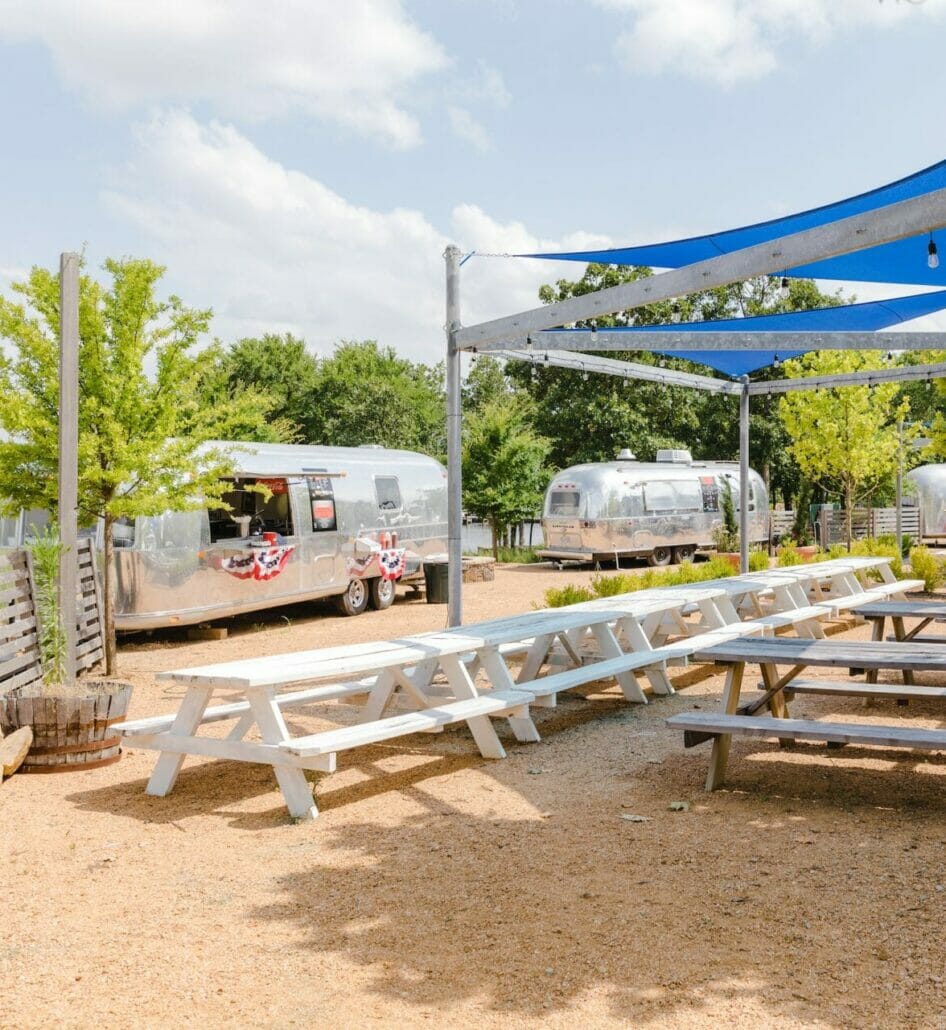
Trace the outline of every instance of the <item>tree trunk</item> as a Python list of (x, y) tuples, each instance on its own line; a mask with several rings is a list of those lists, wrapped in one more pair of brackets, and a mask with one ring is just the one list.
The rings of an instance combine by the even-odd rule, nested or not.
[(844, 490), (845, 516), (845, 533), (848, 553), (852, 550), (853, 530), (853, 516), (854, 494), (853, 488), (850, 484), (846, 484)]
[(113, 567), (113, 517), (106, 515), (104, 519), (104, 536), (103, 559), (104, 568), (103, 613), (103, 634), (107, 677), (117, 674), (117, 647), (114, 620), (113, 583), (114, 572)]
[(492, 548), (494, 560), (498, 561), (498, 539), (499, 527), (496, 521), (490, 518)]

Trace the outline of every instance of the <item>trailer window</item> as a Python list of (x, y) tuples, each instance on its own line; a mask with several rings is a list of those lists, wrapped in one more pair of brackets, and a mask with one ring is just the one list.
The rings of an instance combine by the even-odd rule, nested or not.
[(335, 502), (331, 478), (318, 476), (308, 476), (307, 479), (310, 501), (312, 528), (314, 532), (333, 531), (337, 528)]
[(580, 492), (573, 490), (552, 490), (549, 497), (548, 512), (549, 516), (574, 517), (579, 516), (580, 502)]
[(398, 479), (394, 477), (375, 477), (375, 488), (379, 511), (399, 511), (403, 508)]
[(647, 512), (682, 511), (701, 511), (703, 506), (703, 499), (699, 484), (694, 481), (653, 481), (644, 484), (644, 505)]

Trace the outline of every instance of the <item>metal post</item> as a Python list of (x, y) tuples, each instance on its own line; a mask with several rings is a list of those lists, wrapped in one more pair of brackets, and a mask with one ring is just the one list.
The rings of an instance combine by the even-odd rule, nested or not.
[(76, 677), (78, 554), (77, 550), (78, 534), (77, 518), (78, 500), (78, 394), (79, 298), (79, 254), (63, 252), (60, 263), (60, 373), (58, 467), (58, 504), (59, 534), (62, 547), (59, 582), (59, 606), (66, 645), (64, 669), (66, 683), (73, 683)]
[(750, 495), (749, 472), (749, 407), (748, 376), (743, 376), (742, 381), (742, 392), (740, 396), (739, 416), (740, 472), (739, 476), (740, 490), (739, 532), (740, 536), (740, 569), (742, 574), (749, 572), (749, 507)]
[(902, 510), (903, 463), (903, 434), (904, 424), (901, 419), (898, 423), (898, 455), (896, 479), (896, 524), (895, 528), (898, 548), (898, 554), (903, 555)]
[(460, 326), (460, 249), (451, 244), (445, 249), (446, 275), (446, 329), (447, 345), (446, 368), (448, 503), (448, 626), (453, 627), (462, 625), (462, 519), (461, 422), (461, 354), (456, 345), (456, 334)]

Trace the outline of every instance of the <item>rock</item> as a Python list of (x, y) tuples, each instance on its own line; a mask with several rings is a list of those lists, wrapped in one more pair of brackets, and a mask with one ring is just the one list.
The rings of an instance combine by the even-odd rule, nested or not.
[(16, 730), (0, 742), (0, 769), (2, 769), (2, 777), (12, 776), (23, 762), (29, 750), (33, 740), (32, 728), (27, 725)]
[(642, 823), (649, 822), (651, 818), (640, 815), (626, 813), (622, 813), (621, 818), (626, 821), (637, 823)]
[(668, 805), (670, 811), (688, 811), (690, 808), (690, 803), (687, 801), (673, 801)]

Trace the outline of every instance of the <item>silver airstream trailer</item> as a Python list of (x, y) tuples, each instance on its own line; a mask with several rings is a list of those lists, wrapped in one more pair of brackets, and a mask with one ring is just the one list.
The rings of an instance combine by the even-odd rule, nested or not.
[[(425, 557), (446, 550), (446, 472), (436, 460), (418, 453), (373, 447), (353, 448), (217, 442), (207, 447), (230, 448), (235, 469), (225, 499), (230, 508), (165, 514), (125, 521), (115, 526), (116, 628), (124, 631), (190, 624), (297, 601), (334, 597), (344, 614), (359, 614), (369, 605), (386, 609), (394, 600), (397, 581), (417, 579)], [(264, 485), (268, 499), (256, 488)]]
[(923, 538), (946, 538), (946, 464), (928, 464), (916, 468), (907, 473), (907, 479), (915, 485), (920, 509), (922, 533)]
[[(607, 559), (616, 561), (623, 556), (646, 557), (653, 566), (692, 558), (697, 550), (713, 547), (713, 531), (722, 524), (721, 497), (728, 482), (737, 513), (739, 505), (739, 472), (737, 463), (693, 461), (687, 450), (658, 450), (655, 463), (638, 462), (629, 450), (622, 450), (614, 462), (584, 464), (568, 468), (556, 474), (545, 495), (542, 524), (545, 546), (540, 555), (555, 560), (597, 561)], [(768, 542), (768, 497), (762, 478), (750, 469), (750, 542)]]

